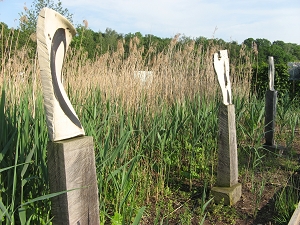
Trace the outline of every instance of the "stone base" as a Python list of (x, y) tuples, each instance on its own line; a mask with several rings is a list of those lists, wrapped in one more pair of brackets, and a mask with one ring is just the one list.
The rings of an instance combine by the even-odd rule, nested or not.
[(242, 192), (242, 187), (241, 183), (237, 183), (231, 187), (214, 187), (211, 189), (211, 193), (214, 197), (214, 202), (218, 204), (224, 199), (224, 205), (234, 205), (240, 199)]
[(264, 144), (263, 147), (264, 148), (270, 151), (274, 151), (278, 148), (277, 147), (276, 145), (270, 145)]
[(288, 150), (288, 149), (282, 146), (278, 145), (270, 145), (264, 144), (263, 147), (264, 148), (270, 151), (270, 152), (279, 153), (277, 154), (282, 155), (284, 151)]

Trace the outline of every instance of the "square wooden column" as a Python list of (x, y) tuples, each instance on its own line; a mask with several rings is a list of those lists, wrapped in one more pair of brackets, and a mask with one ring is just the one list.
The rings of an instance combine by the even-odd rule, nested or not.
[(51, 199), (52, 207), (53, 225), (89, 225), (100, 224), (99, 217), (99, 205), (98, 188), (96, 175), (95, 158), (93, 138), (89, 136), (83, 136), (70, 139), (48, 143), (48, 166), (50, 189), (51, 193), (55, 193), (68, 190), (72, 190)]
[(212, 193), (216, 202), (220, 202), (224, 198), (224, 204), (229, 205), (233, 205), (240, 199), (241, 195), (241, 185), (238, 181), (238, 166), (237, 147), (236, 134), (235, 113), (235, 109), (233, 104), (225, 105), (221, 104), (219, 112), (219, 125), (218, 148), (218, 166), (216, 186), (212, 188)]
[(264, 145), (268, 147), (272, 147), (276, 148), (275, 145), (275, 135), (274, 137), (275, 131), (275, 126), (276, 112), (277, 92), (277, 91), (266, 90), (265, 101), (265, 143)]

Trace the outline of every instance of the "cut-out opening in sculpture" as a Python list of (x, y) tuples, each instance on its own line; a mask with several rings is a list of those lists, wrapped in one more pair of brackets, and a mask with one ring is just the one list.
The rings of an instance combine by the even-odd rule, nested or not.
[(227, 50), (220, 50), (219, 52), (214, 54), (214, 68), (217, 74), (217, 76), (222, 92), (223, 100), (223, 104), (227, 105), (232, 104), (231, 89), (230, 79), (229, 74), (229, 59), (227, 54)]

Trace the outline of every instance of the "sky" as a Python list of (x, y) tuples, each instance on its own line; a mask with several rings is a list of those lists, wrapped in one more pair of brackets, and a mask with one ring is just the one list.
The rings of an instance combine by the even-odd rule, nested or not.
[[(73, 23), (75, 26), (79, 24), (83, 26), (83, 20), (88, 21), (89, 28), (96, 32), (100, 31), (104, 33), (106, 28), (110, 28), (119, 33), (125, 34), (139, 32), (143, 35), (150, 34), (163, 38), (173, 38), (177, 33), (192, 38), (202, 37), (222, 39), (227, 42), (235, 41), (241, 43), (248, 38), (265, 38), (272, 42), (279, 40), (288, 43), (295, 43), (300, 45), (300, 0), (61, 0), (63, 8), (67, 8), (69, 13), (73, 14)], [(19, 14), (24, 10), (24, 4), (28, 9), (32, 8), (33, 0), (0, 0), (0, 22), (4, 22), (10, 27), (18, 27)]]

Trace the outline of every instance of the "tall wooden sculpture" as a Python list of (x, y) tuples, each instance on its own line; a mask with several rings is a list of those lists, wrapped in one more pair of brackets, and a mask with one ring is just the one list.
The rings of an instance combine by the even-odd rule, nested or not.
[(48, 164), (50, 191), (54, 193), (63, 191), (74, 190), (58, 196), (51, 199), (52, 203), (53, 224), (78, 224), (82, 225), (89, 224), (99, 224), (99, 211), (98, 192), (96, 175), (95, 162), (93, 138), (84, 136), (84, 130), (78, 118), (62, 85), (62, 68), (65, 55), (73, 35), (76, 33), (74, 28), (68, 20), (58, 13), (48, 8), (43, 8), (39, 14), (37, 26), (37, 39), (38, 57), (40, 66), (45, 110), (49, 137), (51, 141), (48, 144)]
[(42, 85), (43, 89), (44, 103), (48, 128), (49, 137), (51, 141), (56, 141), (84, 135), (84, 130), (69, 100), (62, 84), (62, 71), (63, 61), (67, 50), (73, 36), (76, 32), (74, 28), (67, 19), (50, 9), (44, 9), (40, 12), (37, 27), (38, 51)]
[(274, 64), (274, 60), (272, 56), (268, 56), (269, 66), (268, 74), (269, 78), (269, 90), (266, 91), (265, 98), (265, 142), (264, 147), (265, 147), (271, 150), (275, 150), (276, 149), (275, 140), (275, 128), (276, 110), (277, 96), (277, 92), (274, 88), (275, 68)]
[(213, 187), (211, 191), (214, 197), (215, 202), (219, 202), (224, 198), (224, 204), (229, 205), (235, 204), (239, 200), (241, 196), (241, 185), (238, 181), (238, 169), (237, 146), (236, 136), (235, 113), (235, 109), (232, 103), (231, 88), (229, 73), (229, 61), (227, 53), (227, 50), (221, 50), (220, 54), (216, 53), (214, 55), (214, 66), (222, 92), (223, 98), (223, 103), (220, 107), (219, 112), (219, 126), (218, 149), (218, 166), (216, 187)]

